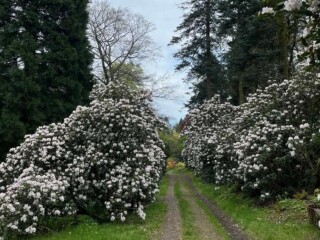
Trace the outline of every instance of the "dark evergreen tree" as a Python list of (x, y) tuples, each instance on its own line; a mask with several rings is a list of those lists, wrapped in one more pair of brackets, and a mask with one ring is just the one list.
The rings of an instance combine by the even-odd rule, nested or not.
[(280, 27), (274, 19), (268, 18), (258, 17), (258, 13), (263, 7), (262, 2), (253, 0), (243, 1), (237, 0), (235, 1), (225, 0), (220, 2), (219, 9), (221, 13), (220, 17), (219, 33), (222, 37), (230, 39), (228, 42), (229, 50), (225, 56), (229, 86), (228, 92), (232, 97), (234, 104), (240, 104), (244, 102), (247, 95), (254, 92), (258, 86), (264, 86), (269, 79), (280, 79), (282, 76), (280, 66), (282, 52), (278, 40), (279, 40), (277, 32), (280, 32)]
[(16, 145), (22, 139), (25, 134), (33, 132), (37, 126), (63, 120), (78, 105), (86, 102), (93, 83), (90, 71), (90, 67), (92, 59), (89, 49), (89, 43), (86, 36), (86, 28), (88, 17), (86, 9), (89, 0), (66, 0), (62, 1), (42, 0), (35, 1), (31, 0), (0, 0), (0, 111), (0, 161), (3, 159), (8, 149)]
[(180, 60), (180, 63), (177, 65), (176, 70), (188, 69), (188, 75), (186, 80), (194, 82), (194, 95), (189, 103), (189, 107), (202, 103), (205, 99), (209, 99), (216, 93), (223, 94), (224, 85), (223, 76), (223, 68), (216, 57), (217, 43), (216, 37), (217, 19), (216, 10), (217, 12), (217, 1), (211, 0), (187, 0), (180, 6), (185, 12), (182, 23), (177, 27), (176, 32), (179, 35), (172, 38), (171, 44), (181, 44), (181, 48), (174, 56)]

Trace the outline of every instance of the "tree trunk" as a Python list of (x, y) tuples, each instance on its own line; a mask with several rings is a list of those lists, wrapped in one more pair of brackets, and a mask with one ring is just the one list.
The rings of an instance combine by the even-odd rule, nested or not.
[(206, 61), (205, 65), (206, 71), (205, 77), (206, 75), (206, 91), (207, 99), (208, 99), (212, 98), (213, 94), (212, 83), (212, 77), (210, 73), (211, 61), (211, 39), (210, 35), (211, 29), (211, 17), (210, 6), (211, 2), (212, 1), (208, 0), (206, 2), (206, 21), (205, 25), (206, 29)]
[(278, 19), (279, 30), (278, 33), (278, 41), (280, 49), (279, 60), (279, 71), (281, 79), (288, 79), (289, 77), (289, 68), (288, 49), (288, 41), (289, 43), (288, 28), (286, 22), (285, 16), (281, 14)]
[(239, 105), (243, 104), (244, 102), (244, 81), (242, 77), (240, 77), (239, 80)]

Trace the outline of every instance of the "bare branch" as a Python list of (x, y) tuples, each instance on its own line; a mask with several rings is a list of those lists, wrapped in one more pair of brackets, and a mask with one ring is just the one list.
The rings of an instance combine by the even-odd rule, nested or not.
[[(116, 76), (121, 76), (120, 72), (122, 71), (125, 64), (131, 64), (138, 65), (144, 60), (153, 58), (157, 53), (157, 49), (149, 34), (154, 30), (154, 26), (141, 15), (132, 13), (127, 9), (118, 8), (117, 9), (110, 6), (107, 1), (94, 1), (89, 8), (89, 14), (90, 16), (88, 28), (88, 34), (92, 47), (92, 52), (101, 71), (105, 75), (102, 77), (106, 79), (102, 82), (108, 83), (116, 80)], [(102, 79), (101, 75), (98, 79)]]

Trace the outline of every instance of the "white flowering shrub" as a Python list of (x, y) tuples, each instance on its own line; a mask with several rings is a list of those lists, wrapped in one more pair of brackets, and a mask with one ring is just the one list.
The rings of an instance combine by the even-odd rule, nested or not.
[(197, 110), (190, 113), (190, 123), (185, 132), (188, 138), (186, 142), (183, 156), (188, 165), (193, 167), (199, 175), (209, 173), (206, 177), (218, 184), (225, 183), (236, 183), (249, 196), (258, 197), (262, 200), (268, 200), (279, 195), (296, 193), (299, 189), (314, 189), (320, 182), (319, 160), (320, 156), (320, 78), (305, 76), (290, 80), (286, 80), (281, 83), (271, 82), (267, 88), (259, 90), (248, 98), (247, 103), (237, 107), (233, 107), (228, 104), (213, 100), (207, 102)]
[[(292, 193), (299, 188), (308, 185), (304, 182), (306, 177), (303, 173), (308, 169), (302, 169), (307, 166), (302, 161), (302, 154), (298, 154), (295, 149), (290, 149), (291, 144), (289, 144), (290, 139), (297, 139), (297, 135), (301, 132), (300, 125), (305, 124), (309, 126), (307, 121), (312, 121), (311, 115), (315, 113), (308, 110), (305, 106), (309, 104), (316, 106), (308, 96), (310, 92), (307, 86), (308, 83), (314, 85), (313, 79), (309, 79), (286, 81), (280, 83), (272, 83), (266, 88), (249, 97), (248, 102), (238, 108), (238, 117), (235, 119), (234, 126), (238, 135), (237, 141), (234, 144), (234, 158), (238, 163), (238, 167), (236, 175), (243, 191), (250, 195), (259, 196), (264, 200), (285, 192)], [(301, 134), (307, 137), (309, 134), (305, 132)], [(319, 109), (313, 109), (319, 112), (320, 113)]]
[(31, 234), (36, 232), (39, 221), (45, 217), (70, 215), (78, 213), (87, 214), (101, 221), (118, 220), (125, 221), (127, 214), (134, 211), (143, 219), (145, 218), (144, 208), (149, 202), (153, 201), (158, 190), (158, 183), (164, 173), (165, 163), (162, 143), (155, 128), (162, 124), (155, 116), (146, 100), (147, 95), (130, 89), (123, 85), (114, 85), (102, 86), (95, 86), (91, 94), (91, 104), (87, 107), (78, 107), (63, 123), (55, 124), (38, 128), (35, 134), (26, 136), (24, 142), (16, 148), (10, 150), (5, 162), (0, 164), (0, 236), (7, 238), (13, 233), (24, 234)]
[(195, 172), (207, 181), (215, 180), (217, 182), (226, 182), (223, 180), (229, 181), (230, 177), (228, 174), (229, 169), (232, 169), (229, 155), (230, 139), (232, 139), (234, 135), (230, 124), (230, 120), (234, 119), (235, 107), (228, 103), (222, 103), (218, 94), (210, 100), (205, 102), (199, 109), (195, 109), (190, 112), (189, 116), (191, 120), (187, 128), (183, 133), (188, 137), (185, 143), (185, 147), (182, 153), (187, 166), (195, 170)]
[(45, 216), (58, 216), (61, 214), (72, 213), (76, 210), (74, 207), (64, 203), (64, 199), (66, 187), (66, 184), (61, 181), (57, 180), (54, 174), (48, 174), (44, 175), (36, 174), (33, 170), (33, 165), (29, 168), (25, 169), (23, 173), (16, 179), (15, 183), (10, 185), (5, 193), (0, 194), (1, 201), (0, 210), (1, 213), (0, 218), (0, 231), (5, 236), (10, 236), (12, 232), (31, 234), (35, 232), (39, 220)]

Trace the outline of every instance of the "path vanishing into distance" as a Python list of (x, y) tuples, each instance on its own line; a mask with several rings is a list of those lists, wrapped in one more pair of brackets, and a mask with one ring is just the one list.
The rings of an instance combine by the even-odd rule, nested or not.
[[(243, 240), (250, 239), (218, 206), (200, 193), (194, 186), (191, 178), (186, 174), (169, 172), (168, 175), (169, 182), (167, 191), (164, 200), (167, 205), (167, 213), (161, 231), (155, 239), (162, 240), (183, 240), (187, 239), (200, 240), (219, 240), (228, 238), (234, 240)], [(215, 218), (225, 232), (224, 236), (220, 231), (217, 231), (216, 227), (209, 218)]]

